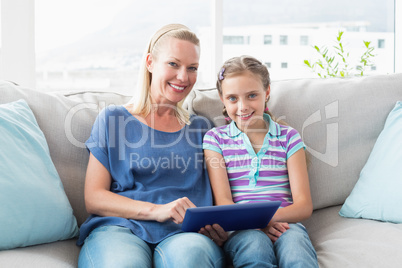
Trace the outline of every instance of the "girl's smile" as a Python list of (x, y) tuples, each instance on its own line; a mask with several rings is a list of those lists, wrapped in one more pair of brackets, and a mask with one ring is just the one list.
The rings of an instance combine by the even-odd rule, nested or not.
[(248, 114), (242, 115), (240, 114), (236, 116), (239, 116), (241, 120), (247, 120), (251, 118), (251, 116), (255, 113), (253, 112)]

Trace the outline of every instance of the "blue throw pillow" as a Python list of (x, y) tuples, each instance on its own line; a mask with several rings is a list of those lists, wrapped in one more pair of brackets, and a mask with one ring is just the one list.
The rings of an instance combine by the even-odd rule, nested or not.
[(72, 238), (78, 235), (78, 229), (76, 220), (60, 179), (50, 156), (48, 146), (45, 138), (37, 123), (35, 118), (27, 103), (23, 99), (15, 102), (0, 105), (0, 239), (0, 250), (22, 247)]
[(400, 207), (402, 203), (402, 106), (402, 102), (398, 101), (393, 109), (388, 116), (385, 125), (376, 142), (367, 162), (361, 172), (359, 179), (350, 195), (346, 200), (339, 213), (342, 217), (361, 218), (398, 223), (402, 223), (402, 211)]

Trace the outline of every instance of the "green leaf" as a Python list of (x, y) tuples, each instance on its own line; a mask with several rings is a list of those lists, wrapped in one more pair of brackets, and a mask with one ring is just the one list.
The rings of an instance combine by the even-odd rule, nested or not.
[(338, 34), (338, 38), (337, 36), (338, 43), (341, 39), (343, 34), (343, 31), (339, 31)]

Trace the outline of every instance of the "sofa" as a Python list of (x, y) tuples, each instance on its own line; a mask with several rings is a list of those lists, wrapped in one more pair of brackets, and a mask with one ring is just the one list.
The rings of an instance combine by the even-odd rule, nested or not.
[[(273, 81), (271, 87), (271, 97), (268, 103), (269, 108), (276, 118), (283, 120), (299, 131), (306, 145), (309, 177), (314, 210), (312, 216), (303, 223), (307, 229), (317, 254), (320, 267), (400, 267), (402, 260), (402, 224), (392, 222), (355, 217), (351, 218), (340, 216), (339, 211), (354, 188), (376, 142), (383, 129), (388, 115), (398, 100), (402, 101), (402, 74), (391, 74), (362, 77), (321, 79), (305, 79)], [(7, 81), (0, 81), (0, 105), (23, 99), (28, 103), (47, 142), (51, 158), (58, 173), (78, 226), (84, 222), (88, 215), (85, 209), (84, 198), (84, 184), (88, 155), (84, 143), (89, 136), (93, 122), (101, 109), (108, 105), (117, 105), (127, 103), (131, 97), (108, 92), (54, 92), (46, 93), (23, 87)], [(0, 251), (0, 267), (76, 267), (80, 249), (76, 244), (76, 236), (65, 240), (9, 249)], [(221, 113), (222, 107), (216, 89), (194, 89), (185, 100), (184, 107), (193, 113), (207, 117), (217, 125), (225, 124)], [(401, 193), (401, 189), (393, 189), (397, 192)], [(376, 196), (366, 196), (375, 200)], [(402, 179), (401, 174), (394, 174)]]

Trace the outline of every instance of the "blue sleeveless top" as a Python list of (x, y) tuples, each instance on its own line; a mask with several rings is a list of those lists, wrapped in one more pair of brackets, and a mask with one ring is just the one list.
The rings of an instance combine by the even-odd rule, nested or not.
[[(112, 178), (111, 191), (117, 194), (137, 200), (160, 204), (165, 204), (185, 196), (197, 206), (212, 206), (212, 195), (208, 175), (204, 165), (202, 143), (204, 134), (212, 127), (211, 121), (203, 117), (192, 115), (190, 119), (191, 124), (176, 132), (165, 132), (156, 130), (140, 122), (122, 106), (109, 106), (101, 111), (94, 123), (90, 137), (86, 142), (87, 149), (101, 162), (110, 173)], [(181, 226), (171, 221), (163, 222), (134, 220), (117, 217), (103, 217), (96, 215), (91, 215), (80, 228), (80, 235), (76, 245), (82, 245), (91, 231), (100, 226), (111, 225), (127, 227), (136, 235), (148, 243), (158, 243), (168, 236), (181, 232)]]

